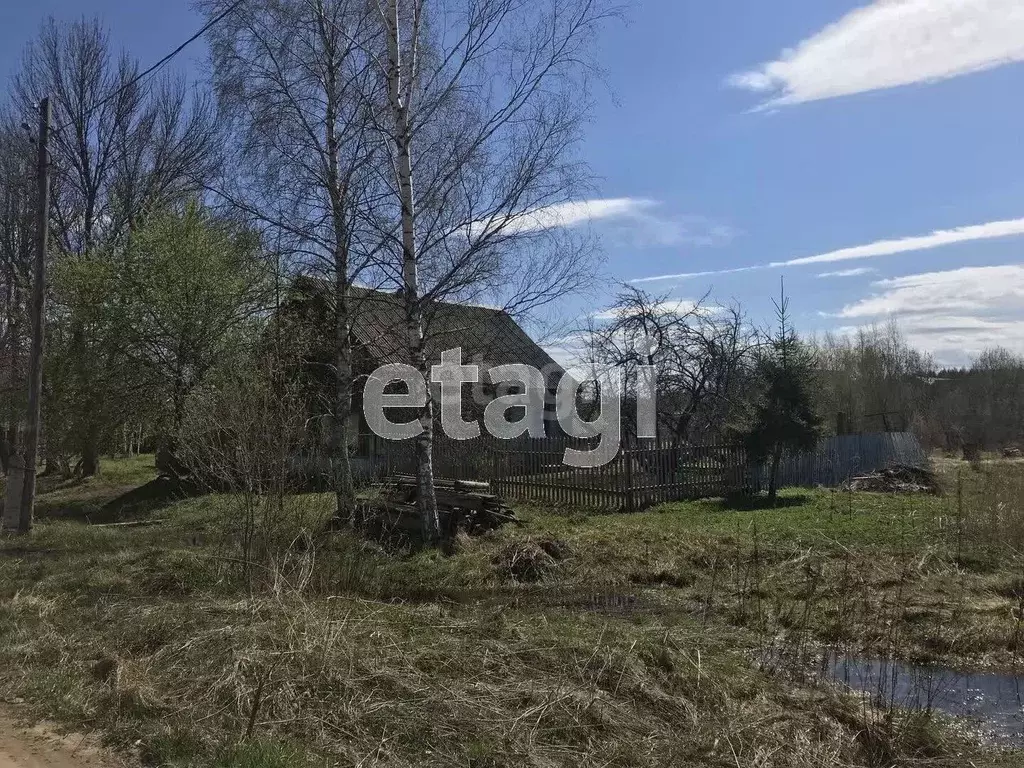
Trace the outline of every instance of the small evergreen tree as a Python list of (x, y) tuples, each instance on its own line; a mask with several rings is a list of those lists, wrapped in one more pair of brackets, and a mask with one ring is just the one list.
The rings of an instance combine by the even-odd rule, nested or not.
[(746, 417), (737, 430), (751, 461), (769, 466), (769, 500), (774, 504), (777, 495), (778, 471), (783, 453), (806, 451), (814, 448), (821, 434), (822, 420), (814, 408), (814, 392), (816, 375), (813, 351), (799, 339), (789, 322), (788, 301), (783, 290), (779, 300), (774, 302), (779, 326), (757, 353), (755, 368), (755, 392), (748, 405)]

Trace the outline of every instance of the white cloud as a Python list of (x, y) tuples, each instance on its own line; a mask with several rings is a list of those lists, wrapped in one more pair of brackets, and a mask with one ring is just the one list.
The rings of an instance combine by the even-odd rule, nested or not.
[(1019, 297), (1024, 296), (1024, 264), (983, 267), (966, 267), (952, 270), (911, 275), (874, 282), (874, 294), (844, 307), (836, 316), (859, 322), (871, 322), (895, 317), (911, 343), (933, 353), (940, 362), (962, 364), (988, 347), (1002, 345), (1024, 353), (1024, 308)]
[(768, 264), (772, 267), (793, 266), (870, 258), (932, 249), (959, 243), (1024, 235), (1024, 218), (1012, 220), (999, 221), (947, 230), (938, 230), (927, 235), (877, 241), (869, 244), (841, 249), (817, 255)]
[(855, 10), (780, 55), (778, 59), (729, 78), (729, 85), (771, 96), (764, 107), (783, 106), (911, 84), (938, 81), (1024, 60), (1024, 4), (1018, 0), (877, 0), (872, 4)]
[(860, 276), (876, 272), (875, 268), (862, 267), (821, 273), (816, 276), (819, 278), (842, 278)]
[(810, 256), (765, 264), (711, 271), (658, 276), (636, 279), (630, 282), (640, 283), (714, 275), (784, 267), (837, 262), (887, 256), (933, 249), (960, 243), (1024, 235), (1024, 218), (961, 227), (949, 230), (938, 230), (927, 235), (884, 240), (863, 245), (845, 248)]
[(654, 201), (638, 198), (619, 198), (584, 200), (562, 203), (531, 210), (517, 215), (511, 228), (524, 232), (537, 231), (559, 227), (570, 227), (589, 222), (601, 220), (635, 216), (645, 209), (655, 205)]
[(701, 277), (744, 272), (768, 268), (768, 265), (754, 265), (752, 266), (740, 267), (727, 269), (671, 274), (632, 279), (628, 282), (635, 284), (673, 280), (678, 280)]
[(1024, 264), (986, 267), (965, 267), (953, 270), (912, 275), (878, 281), (872, 285), (879, 291), (875, 295), (844, 307), (838, 315), (845, 318), (872, 317), (894, 314), (922, 314), (959, 311), (1013, 310), (1020, 311), (1022, 307), (1021, 298), (1024, 294)]
[(573, 333), (561, 338), (555, 339), (544, 345), (544, 349), (569, 375), (578, 381), (585, 381), (594, 377), (594, 366), (588, 362), (587, 340), (585, 333), (579, 333)]
[[(717, 312), (718, 308), (689, 299), (667, 299), (659, 302), (658, 307), (661, 313), (666, 314), (672, 313), (685, 314), (695, 312), (699, 307), (701, 315), (709, 315)], [(600, 311), (592, 315), (593, 319), (606, 321), (619, 319), (625, 310), (612, 308)]]
[(711, 247), (728, 243), (738, 235), (738, 231), (726, 225), (714, 222), (704, 217), (691, 215), (673, 215), (661, 213), (653, 207), (649, 209), (637, 211), (615, 222), (604, 231), (608, 238), (617, 248), (636, 248), (684, 246)]
[[(674, 246), (686, 244), (698, 246), (714, 246), (731, 240), (737, 233), (734, 229), (701, 216), (665, 214), (662, 210), (662, 204), (650, 199), (625, 197), (574, 201), (538, 208), (516, 215), (510, 223), (503, 220), (498, 222), (506, 231), (531, 232), (601, 222), (605, 234), (621, 246), (637, 248)], [(483, 226), (483, 221), (474, 226)]]

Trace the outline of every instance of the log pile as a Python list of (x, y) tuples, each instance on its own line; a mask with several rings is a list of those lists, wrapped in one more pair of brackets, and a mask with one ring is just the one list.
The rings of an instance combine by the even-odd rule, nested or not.
[[(502, 498), (491, 493), (488, 483), (472, 481), (435, 479), (435, 489), (441, 532), (447, 538), (454, 537), (460, 530), (475, 537), (509, 524), (522, 525), (513, 511)], [(418, 489), (416, 477), (397, 474), (385, 480), (382, 501), (373, 505), (367, 512), (370, 519), (363, 521), (383, 533), (396, 533), (414, 536), (420, 533), (422, 525), (417, 505)]]

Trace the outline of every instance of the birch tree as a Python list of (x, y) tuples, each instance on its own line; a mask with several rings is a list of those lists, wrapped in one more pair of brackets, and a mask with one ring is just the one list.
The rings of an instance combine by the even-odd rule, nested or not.
[[(334, 390), (330, 454), (339, 517), (349, 517), (355, 502), (349, 453), (353, 376), (351, 329), (353, 281), (370, 281), (376, 250), (363, 231), (364, 210), (373, 203), (371, 169), (377, 146), (368, 140), (369, 105), (375, 103), (373, 72), (367, 54), (376, 31), (363, 0), (252, 0), (224, 18), (212, 31), (213, 78), (219, 105), (226, 121), (231, 150), (224, 179), (211, 188), (221, 200), (269, 231), (268, 239), (289, 252), (292, 271), (308, 271), (330, 285), (334, 320)], [(234, 5), (228, 0), (200, 0), (198, 7), (212, 19)]]
[[(586, 170), (574, 154), (589, 107), (589, 82), (595, 72), (592, 42), (612, 10), (598, 0), (373, 0), (380, 33), (372, 58), (386, 86), (387, 108), (370, 110), (391, 161), (380, 183), (391, 195), (371, 213), (394, 257), (384, 275), (400, 288), (404, 300), (409, 362), (427, 379), (430, 369), (424, 353), (424, 339), (430, 332), (431, 306), (440, 300), (486, 300), (518, 315), (529, 315), (584, 285), (592, 273), (591, 250), (569, 230), (560, 229), (580, 192), (588, 188)], [(419, 414), (421, 433), (416, 439), (419, 501), (426, 541), (436, 540), (439, 534), (432, 466), (434, 411), (430, 394)]]

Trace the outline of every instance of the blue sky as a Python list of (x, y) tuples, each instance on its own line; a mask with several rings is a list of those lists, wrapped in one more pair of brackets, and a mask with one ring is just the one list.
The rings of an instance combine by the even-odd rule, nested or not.
[[(999, 343), (1024, 354), (1024, 152), (1020, 140), (1024, 103), (1024, 5), (1017, 0), (788, 0), (781, 4), (755, 0), (639, 0), (629, 14), (630, 22), (609, 28), (600, 41), (600, 56), (608, 76), (581, 150), (599, 179), (595, 200), (580, 206), (603, 241), (609, 276), (684, 300), (711, 291), (721, 300), (739, 299), (757, 321), (768, 319), (779, 276), (784, 274), (799, 326), (806, 332), (848, 328), (896, 317), (911, 340), (945, 362), (962, 363), (986, 346)], [(88, 11), (104, 17), (116, 40), (148, 64), (190, 35), (202, 22), (183, 1), (43, 0), (0, 11), (0, 73), (15, 68), (21, 49), (47, 12), (66, 19)], [(200, 76), (203, 46), (188, 51), (180, 64)]]

